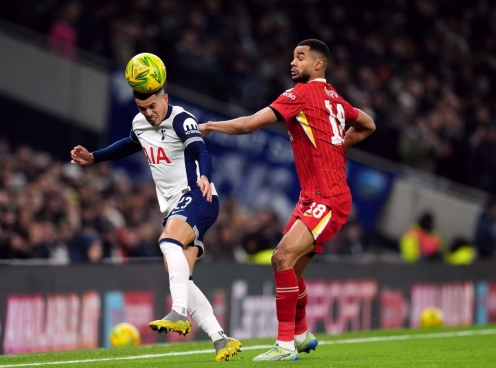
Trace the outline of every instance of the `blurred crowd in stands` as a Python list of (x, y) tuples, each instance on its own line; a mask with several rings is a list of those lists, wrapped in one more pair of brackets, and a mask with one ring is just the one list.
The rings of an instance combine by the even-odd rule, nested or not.
[(79, 48), (105, 57), (121, 68), (138, 52), (152, 52), (162, 57), (167, 66), (169, 80), (221, 100), (254, 111), (265, 106), (292, 85), (289, 72), (293, 49), (298, 42), (307, 38), (318, 38), (326, 42), (332, 52), (328, 80), (351, 102), (374, 117), (377, 124), (377, 132), (362, 144), (360, 148), (387, 158), (486, 190), (496, 191), (496, 87), (492, 81), (496, 80), (496, 2), (489, 0), (415, 0), (407, 1), (385, 0), (363, 1), (333, 0), (194, 0), (186, 2), (174, 0), (44, 0), (40, 1), (21, 0), (1, 3), (0, 16), (37, 30), (49, 36), (51, 49), (65, 57), (75, 58)]
[[(161, 257), (157, 241), (162, 229), (162, 217), (159, 211), (154, 184), (150, 182), (134, 184), (125, 172), (115, 169), (109, 162), (83, 167), (54, 160), (46, 152), (36, 152), (25, 145), (12, 150), (7, 139), (0, 137), (0, 259), (44, 259), (56, 264), (87, 262), (99, 263), (105, 259), (114, 262), (123, 262), (133, 257)], [(481, 258), (491, 258), (496, 256), (496, 199), (492, 198), (481, 215), (474, 231), (474, 240), (456, 240), (454, 244), (444, 244), (442, 238), (435, 230), (435, 220), (431, 214), (423, 214), (419, 221), (406, 231), (400, 241), (382, 238), (375, 234), (365, 234), (353, 213), (345, 227), (325, 246), (325, 253), (335, 255), (351, 255), (359, 258), (365, 254), (401, 254), (406, 262), (442, 259), (451, 263), (455, 255), (461, 263), (471, 263), (477, 255)], [(221, 210), (218, 220), (207, 233), (204, 242), (206, 251), (202, 262), (230, 261), (267, 264), (275, 247), (281, 238), (284, 225), (276, 214), (268, 210), (249, 212), (234, 199), (221, 197)]]
[[(82, 167), (54, 160), (47, 153), (34, 151), (25, 145), (12, 151), (8, 139), (0, 138), (0, 259), (46, 259), (56, 264), (87, 262), (101, 262), (104, 258), (116, 262), (126, 261), (129, 257), (152, 257), (161, 256), (157, 242), (162, 229), (163, 218), (160, 214), (153, 182), (134, 185), (126, 173), (115, 169), (108, 163)], [(249, 213), (243, 211), (234, 199), (221, 198), (222, 210), (217, 223), (208, 231), (205, 241), (206, 250), (203, 261), (249, 261), (249, 256), (265, 249), (273, 250), (282, 235), (282, 226), (276, 216), (268, 211)]]
[[(267, 105), (283, 91), (292, 87), (289, 71), (294, 46), (305, 38), (319, 38), (327, 43), (331, 52), (328, 79), (346, 99), (372, 116), (377, 124), (377, 132), (360, 144), (360, 148), (386, 158), (494, 193), (496, 189), (496, 84), (496, 2), (489, 0), (415, 0), (407, 1), (385, 0), (366, 1), (330, 0), (194, 0), (186, 2), (174, 0), (20, 0), (0, 3), (0, 16), (49, 36), (51, 50), (67, 58), (77, 58), (81, 49), (102, 56), (121, 69), (135, 53), (147, 51), (157, 54), (166, 62), (169, 80), (228, 103), (254, 111)], [(125, 173), (113, 170), (108, 163), (83, 169), (54, 161), (45, 153), (37, 153), (34, 160), (27, 160), (29, 148), (23, 146), (12, 153), (6, 140), (2, 142), (0, 176), (0, 258), (49, 258), (60, 261), (98, 261), (103, 257), (118, 259), (134, 256), (159, 256), (156, 240), (161, 228), (153, 184), (133, 185)], [(222, 198), (224, 208), (215, 226), (207, 234), (206, 260), (246, 260), (261, 250), (273, 248), (282, 234), (283, 224), (270, 212), (245, 213), (234, 199)], [(352, 218), (329, 248), (331, 253), (359, 254), (375, 240), (365, 239), (357, 222)], [(482, 254), (494, 254), (496, 247), (496, 218), (494, 204), (489, 204), (477, 226), (492, 243)]]

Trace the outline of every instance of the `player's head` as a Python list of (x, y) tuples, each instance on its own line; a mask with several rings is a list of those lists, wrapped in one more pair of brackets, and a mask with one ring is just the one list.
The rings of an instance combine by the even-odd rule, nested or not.
[(329, 49), (325, 43), (316, 39), (310, 39), (300, 42), (294, 51), (294, 58), (291, 64), (292, 81), (305, 83), (312, 79), (325, 77), (325, 73), (330, 57)]
[(164, 119), (167, 113), (168, 109), (168, 95), (163, 88), (160, 89), (152, 93), (142, 93), (134, 91), (133, 94), (137, 105), (139, 110), (145, 117), (148, 122), (149, 123), (154, 126), (158, 126)]

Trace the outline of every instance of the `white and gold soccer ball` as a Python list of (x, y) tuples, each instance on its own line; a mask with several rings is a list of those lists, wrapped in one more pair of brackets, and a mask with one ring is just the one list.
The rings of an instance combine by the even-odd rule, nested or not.
[(142, 93), (152, 93), (156, 91), (165, 84), (167, 75), (165, 65), (159, 57), (150, 53), (140, 53), (142, 54), (135, 55), (128, 63), (125, 70), (125, 76), (128, 83), (135, 91)]
[(420, 327), (425, 328), (442, 327), (444, 322), (444, 315), (441, 309), (434, 307), (428, 307), (421, 312), (420, 319)]
[(122, 347), (135, 346), (139, 345), (141, 340), (139, 331), (135, 326), (130, 323), (124, 322), (116, 325), (111, 331), (109, 337), (110, 344), (114, 347)]

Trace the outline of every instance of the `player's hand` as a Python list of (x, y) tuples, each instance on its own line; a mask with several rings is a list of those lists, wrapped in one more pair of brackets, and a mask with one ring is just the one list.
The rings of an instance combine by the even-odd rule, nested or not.
[(212, 202), (212, 188), (210, 183), (206, 176), (202, 175), (199, 180), (198, 183), (198, 185), (204, 196), (208, 202)]
[(203, 136), (207, 136), (209, 135), (211, 131), (208, 129), (208, 125), (210, 122), (210, 121), (208, 122), (203, 124), (199, 124), (199, 128), (202, 135)]
[(74, 148), (71, 152), (71, 163), (73, 164), (84, 165), (88, 165), (94, 163), (94, 158), (92, 153), (91, 153), (85, 148), (79, 145), (79, 146), (74, 147)]

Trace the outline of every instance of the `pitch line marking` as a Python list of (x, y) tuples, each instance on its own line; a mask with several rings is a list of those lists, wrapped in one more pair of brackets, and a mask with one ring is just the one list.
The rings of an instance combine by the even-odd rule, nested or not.
[[(421, 334), (411, 334), (391, 336), (347, 339), (332, 341), (319, 341), (319, 345), (353, 344), (371, 342), (400, 341), (414, 339), (431, 339), (444, 338), (463, 337), (481, 335), (496, 335), (496, 329), (483, 329), (485, 330), (466, 331), (448, 332)], [(27, 363), (0, 365), (0, 368), (29, 367), (48, 365), (57, 365), (68, 364), (89, 363), (111, 361), (157, 358), (171, 356), (176, 356), (215, 353), (215, 349), (204, 349), (185, 352), (174, 352), (154, 354), (147, 354), (134, 356), (107, 358), (61, 361), (37, 363)], [(271, 348), (273, 345), (256, 345), (243, 347), (243, 351), (249, 350), (266, 349)]]

